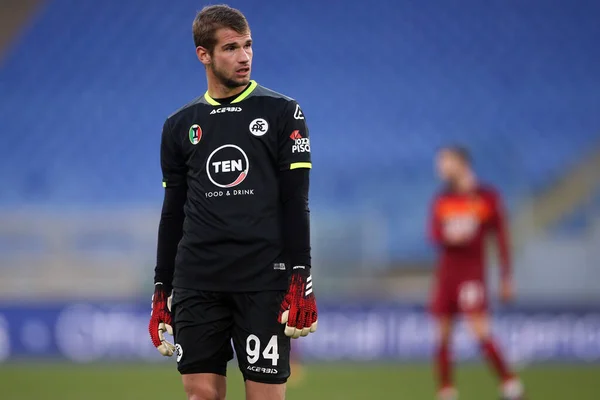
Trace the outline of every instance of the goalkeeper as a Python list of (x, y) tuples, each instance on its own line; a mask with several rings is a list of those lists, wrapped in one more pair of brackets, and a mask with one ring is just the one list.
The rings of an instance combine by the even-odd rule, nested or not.
[[(285, 398), (285, 384), (290, 374), (290, 339), (305, 336), (317, 329), (317, 310), (312, 286), (308, 197), (311, 162), (309, 134), (301, 108), (294, 100), (259, 85), (250, 79), (252, 60), (252, 39), (246, 19), (239, 10), (219, 5), (204, 8), (194, 19), (193, 32), (197, 57), (205, 68), (208, 86), (207, 92), (171, 115), (164, 124), (161, 145), (161, 164), (165, 193), (158, 233), (157, 265), (149, 331), (153, 343), (164, 356), (175, 355), (186, 393), (190, 400), (216, 400), (226, 398), (226, 365), (233, 357), (232, 341), (245, 382), (247, 399), (280, 400)], [(164, 332), (173, 329), (175, 344), (166, 342)]]

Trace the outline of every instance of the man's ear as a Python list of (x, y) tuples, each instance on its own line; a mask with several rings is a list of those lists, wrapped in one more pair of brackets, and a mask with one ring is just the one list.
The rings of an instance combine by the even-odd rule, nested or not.
[(208, 50), (202, 46), (198, 46), (196, 49), (197, 58), (198, 58), (200, 62), (206, 66), (210, 64), (211, 62), (211, 56)]

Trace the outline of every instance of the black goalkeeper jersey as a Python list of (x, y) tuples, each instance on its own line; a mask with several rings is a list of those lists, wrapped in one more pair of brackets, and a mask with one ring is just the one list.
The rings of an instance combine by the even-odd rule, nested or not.
[(183, 235), (177, 249), (172, 286), (213, 291), (243, 291), (282, 290), (286, 288), (289, 266), (283, 250), (282, 223), (282, 208), (280, 200), (278, 174), (284, 169), (311, 168), (309, 133), (303, 114), (296, 101), (252, 82), (239, 96), (227, 104), (221, 104), (206, 94), (183, 107), (167, 119), (163, 128), (161, 148), (161, 163), (164, 187), (187, 186), (187, 199), (184, 209)]

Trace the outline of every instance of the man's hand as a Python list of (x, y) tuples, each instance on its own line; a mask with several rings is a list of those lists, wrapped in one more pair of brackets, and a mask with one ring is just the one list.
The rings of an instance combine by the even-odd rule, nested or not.
[(163, 356), (173, 356), (176, 347), (165, 339), (164, 334), (166, 332), (172, 335), (173, 333), (172, 327), (171, 306), (171, 298), (161, 283), (156, 283), (154, 293), (152, 297), (152, 309), (151, 318), (149, 324), (149, 333), (153, 344)]
[(502, 279), (501, 284), (501, 294), (500, 292), (502, 302), (506, 304), (511, 302), (513, 300), (514, 296), (514, 290), (513, 286), (512, 281), (509, 277), (506, 277)]
[(313, 292), (312, 277), (310, 274), (310, 267), (300, 266), (294, 266), (292, 272), (292, 276), (288, 290), (282, 302), (278, 319), (281, 324), (286, 324), (284, 332), (286, 336), (291, 337), (295, 339), (301, 336), (305, 336), (316, 331), (317, 327), (317, 319), (318, 315), (317, 311), (316, 300)]

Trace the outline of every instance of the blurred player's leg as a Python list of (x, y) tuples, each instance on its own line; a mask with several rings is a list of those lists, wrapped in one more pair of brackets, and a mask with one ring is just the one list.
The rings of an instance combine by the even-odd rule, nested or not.
[(200, 373), (198, 374), (191, 374), (183, 375), (182, 378), (184, 387), (188, 400), (225, 400), (226, 396), (226, 378), (222, 375), (207, 373)]
[(457, 393), (453, 386), (452, 375), (452, 362), (450, 352), (450, 345), (453, 323), (453, 318), (449, 315), (438, 315), (436, 318), (437, 330), (438, 334), (437, 339), (436, 362), (436, 371), (439, 385), (438, 398), (441, 400), (453, 400), (457, 398)]
[(439, 400), (457, 400), (458, 398), (458, 394), (457, 390), (453, 387), (445, 387), (438, 391), (437, 398)]
[(450, 347), (454, 318), (457, 309), (457, 305), (452, 295), (455, 291), (452, 285), (449, 285), (447, 281), (443, 280), (438, 280), (432, 293), (431, 306), (431, 310), (436, 326), (436, 330), (435, 369), (436, 377), (438, 381), (438, 392), (437, 396), (439, 400), (455, 400), (458, 396), (453, 384), (451, 351)]
[(501, 382), (501, 390), (503, 398), (510, 400), (517, 400), (522, 398), (523, 394), (523, 388), (521, 383), (517, 377), (510, 371), (499, 348), (495, 342), (491, 335), (490, 324), (488, 315), (484, 312), (475, 312), (466, 314), (466, 317), (471, 329), (481, 345), (481, 349), (488, 362), (491, 366)]

